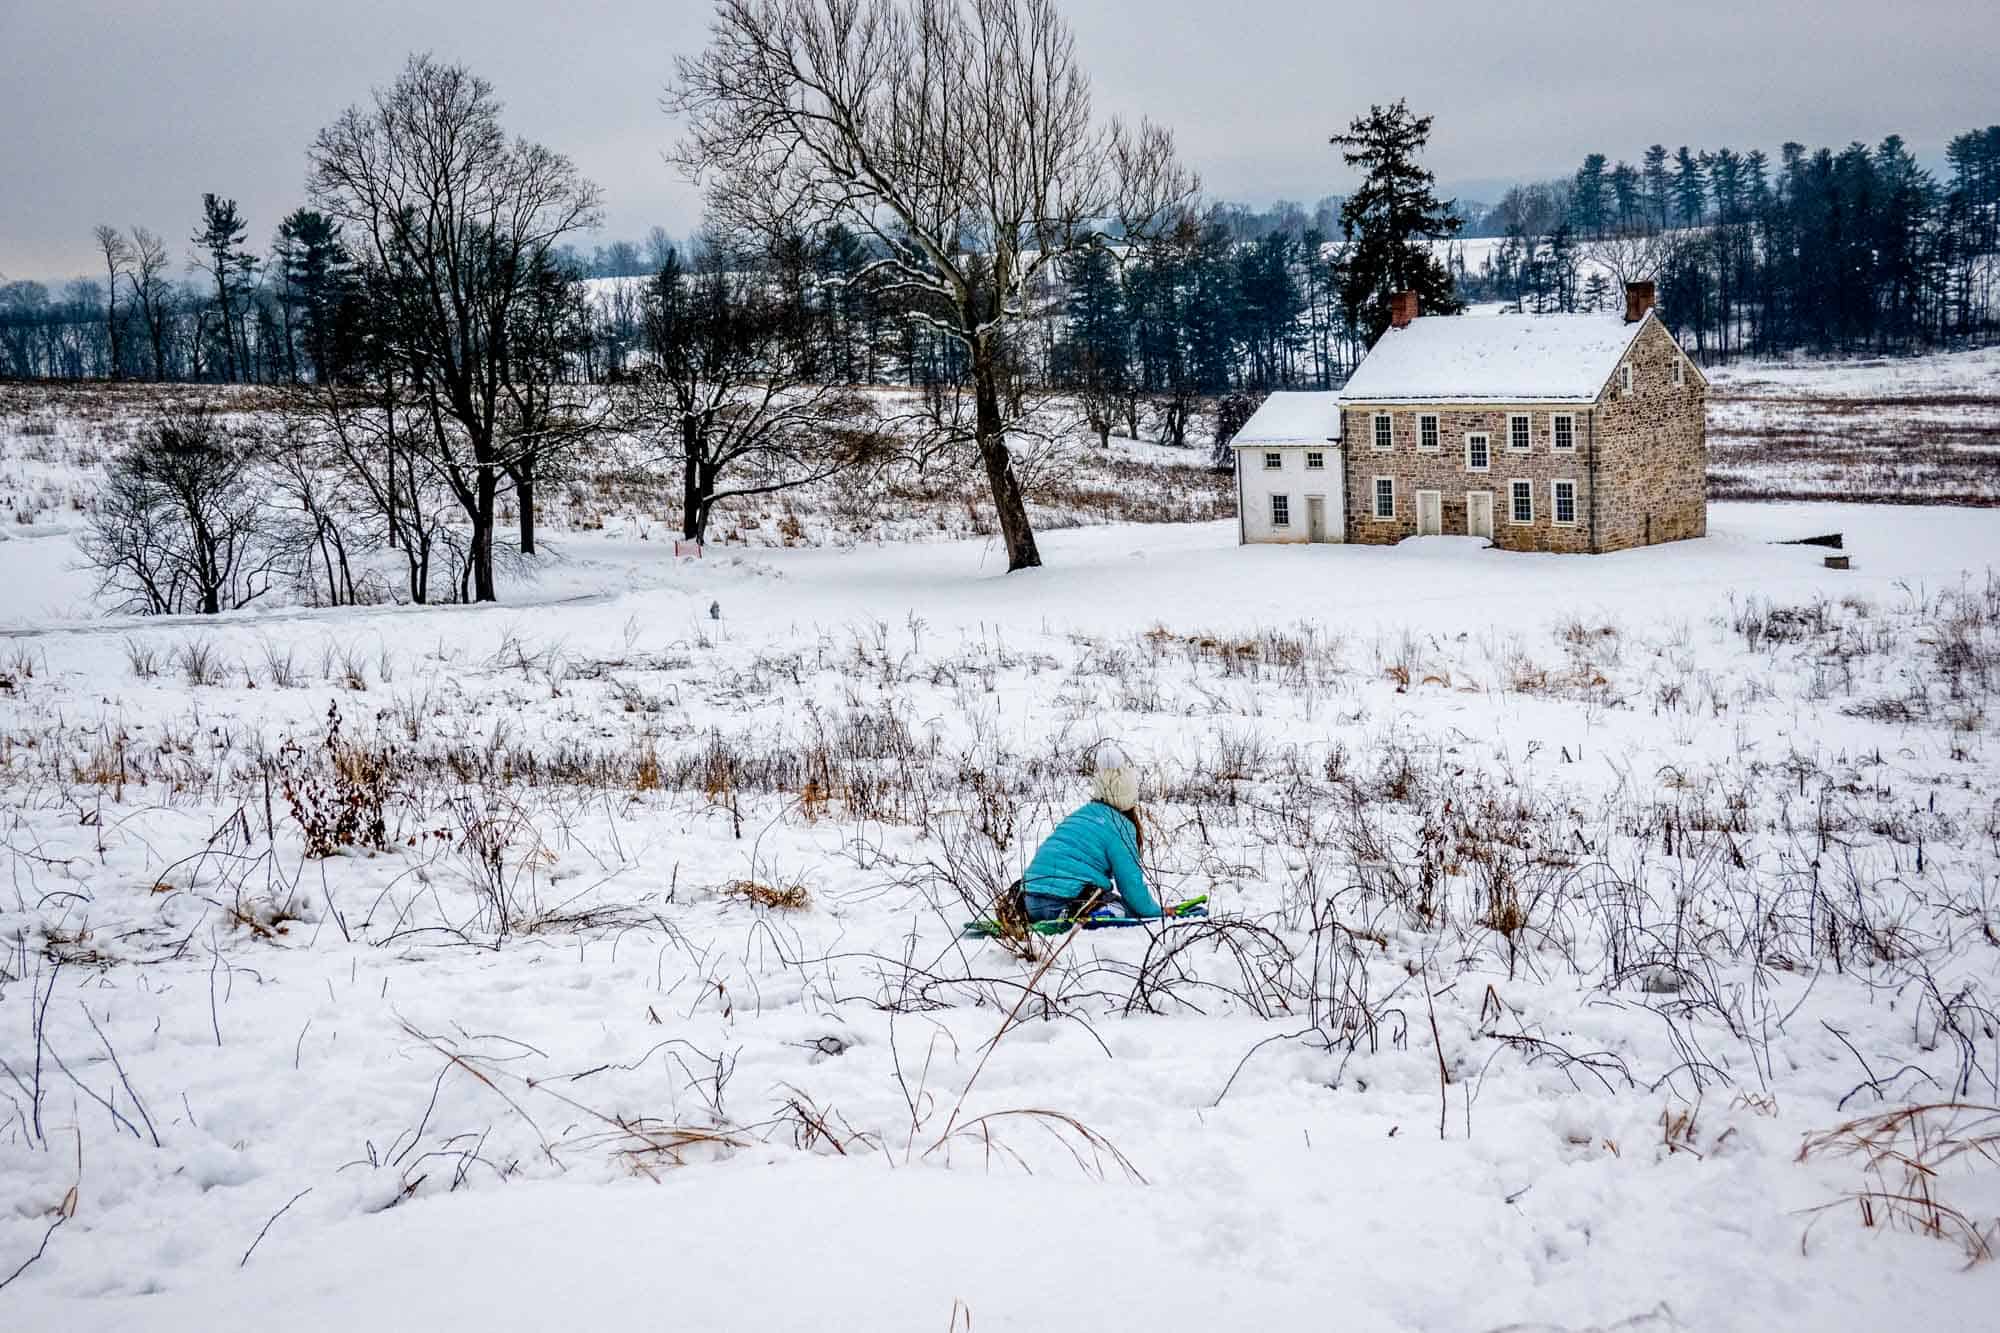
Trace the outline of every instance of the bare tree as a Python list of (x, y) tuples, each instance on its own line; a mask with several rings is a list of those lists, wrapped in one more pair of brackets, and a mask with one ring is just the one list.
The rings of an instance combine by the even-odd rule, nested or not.
[(116, 229), (107, 225), (98, 225), (94, 231), (94, 238), (107, 269), (106, 308), (106, 326), (111, 379), (120, 379), (123, 375), (122, 351), (117, 298), (120, 277), (128, 275), (133, 258), (132, 247)]
[(209, 409), (198, 405), (166, 410), (149, 430), (113, 458), (98, 508), (80, 545), (102, 576), (103, 588), (123, 595), (125, 607), (150, 614), (213, 613), (244, 606), (267, 590), (281, 555), (257, 470), (256, 441), (227, 432)]
[(371, 541), (351, 530), (341, 535), (344, 550), (372, 550), (384, 544), (404, 556), (407, 599), (420, 605), (434, 600), (433, 571), (441, 563), (457, 568), (464, 563), (464, 531), (449, 521), (459, 505), (440, 472), (423, 459), (430, 432), (427, 404), (391, 370), (358, 387), (318, 384), (298, 389), (285, 410), (286, 447), (299, 457), (287, 465), (295, 474), (315, 471), (338, 478), (341, 496), (321, 508), (363, 513), (381, 522), (378, 537)]
[(637, 433), (660, 440), (662, 457), (682, 470), (682, 536), (703, 541), (715, 504), (728, 498), (779, 492), (816, 482), (863, 458), (874, 444), (867, 399), (849, 389), (827, 385), (808, 373), (810, 359), (793, 339), (788, 309), (747, 259), (710, 246), (691, 277), (673, 254), (649, 285), (645, 302), (646, 363), (639, 367), (625, 395), (628, 424)]
[(1041, 563), (1008, 443), (1003, 400), (1004, 346), (1010, 327), (1023, 319), (1042, 270), (1102, 240), (1106, 227), (1137, 234), (1157, 225), (1191, 198), (1196, 185), (1177, 162), (1169, 132), (1143, 122), (1137, 130), (1094, 119), (1088, 81), (1076, 61), (1072, 35), (1049, 0), (719, 0), (710, 46), (698, 56), (678, 58), (665, 107), (688, 122), (672, 160), (706, 186), (710, 211), (718, 221), (771, 238), (841, 224), (875, 239), (882, 254), (862, 271), (878, 288), (967, 349), (976, 396), (976, 438), (1013, 570)]
[(1663, 234), (1641, 235), (1606, 236), (1586, 243), (1580, 247), (1582, 263), (1596, 266), (1609, 275), (1614, 293), (1630, 282), (1656, 280), (1671, 250), (1670, 239)]
[(600, 195), (567, 158), (543, 146), (504, 135), (491, 85), (461, 67), (414, 55), (391, 88), (376, 91), (370, 105), (352, 107), (317, 136), (309, 152), (309, 191), (319, 208), (353, 228), (348, 234), (369, 265), (387, 308), (377, 313), (393, 330), (388, 343), (410, 388), (428, 408), (427, 460), (443, 475), (471, 523), (469, 568), (475, 601), (494, 601), (494, 533), (498, 488), (510, 462), (502, 420), (515, 363), (508, 346), (517, 307), (530, 299), (536, 272), (562, 237), (596, 224)]
[(131, 231), (132, 260), (128, 277), (140, 306), (151, 351), (153, 377), (156, 381), (165, 379), (165, 344), (171, 316), (172, 289), (165, 275), (169, 266), (169, 256), (161, 239), (145, 228), (136, 226)]

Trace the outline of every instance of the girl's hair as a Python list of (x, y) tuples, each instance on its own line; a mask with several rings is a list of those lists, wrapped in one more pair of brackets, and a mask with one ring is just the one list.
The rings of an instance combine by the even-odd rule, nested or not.
[(1144, 835), (1137, 807), (1130, 809), (1121, 809), (1113, 805), (1112, 808), (1116, 810), (1130, 822), (1135, 836), (1135, 849), (1139, 854), (1143, 854), (1144, 846)]

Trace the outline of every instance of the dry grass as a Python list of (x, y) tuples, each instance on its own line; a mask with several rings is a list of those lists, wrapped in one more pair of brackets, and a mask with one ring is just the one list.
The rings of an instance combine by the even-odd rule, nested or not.
[(1970, 1265), (1992, 1258), (2000, 1219), (1984, 1225), (1938, 1195), (1945, 1173), (2000, 1166), (2000, 1107), (1953, 1102), (1908, 1106), (1857, 1119), (1808, 1138), (1796, 1157), (1801, 1163), (1824, 1158), (1858, 1162), (1866, 1183), (1811, 1211), (1817, 1217), (1851, 1202), (1864, 1227), (1906, 1230), (1957, 1244)]
[(787, 884), (771, 885), (748, 879), (741, 879), (724, 886), (723, 893), (727, 897), (747, 902), (766, 910), (802, 911), (810, 907), (810, 893), (802, 880)]

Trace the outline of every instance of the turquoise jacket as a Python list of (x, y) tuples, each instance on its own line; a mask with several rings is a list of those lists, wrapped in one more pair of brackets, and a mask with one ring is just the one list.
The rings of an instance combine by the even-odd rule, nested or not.
[(1031, 898), (1072, 901), (1096, 889), (1114, 890), (1132, 917), (1159, 918), (1163, 911), (1146, 883), (1139, 861), (1137, 832), (1127, 816), (1106, 803), (1092, 801), (1068, 816), (1051, 832), (1032, 859), (1023, 880), (1023, 893)]

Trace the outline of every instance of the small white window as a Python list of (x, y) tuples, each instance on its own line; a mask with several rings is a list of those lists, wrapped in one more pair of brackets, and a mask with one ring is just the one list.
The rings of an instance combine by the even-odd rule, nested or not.
[(1682, 359), (1676, 357), (1673, 362), (1673, 384), (1677, 387), (1682, 387), (1686, 381), (1684, 373), (1685, 365)]
[(1264, 457), (1264, 470), (1282, 470), (1282, 452), (1265, 452)]
[(1307, 451), (1305, 461), (1305, 465), (1308, 470), (1323, 470), (1325, 466), (1325, 456), (1323, 451)]
[(1551, 483), (1552, 497), (1552, 520), (1556, 525), (1573, 526), (1576, 522), (1576, 483), (1572, 480), (1556, 480)]
[(1634, 384), (1634, 374), (1632, 365), (1628, 363), (1620, 367), (1620, 384), (1622, 392), (1628, 395), (1633, 392)]
[(1508, 449), (1513, 452), (1529, 452), (1531, 445), (1531, 417), (1527, 414), (1511, 414), (1508, 419)]
[(1511, 521), (1516, 524), (1531, 524), (1534, 519), (1533, 482), (1517, 479), (1510, 483), (1511, 506), (1510, 511)]
[(1552, 416), (1552, 430), (1553, 448), (1557, 451), (1573, 451), (1575, 447), (1574, 415), (1570, 414), (1557, 414)]
[(1289, 496), (1282, 494), (1276, 494), (1271, 497), (1271, 520), (1274, 527), (1284, 527), (1289, 525)]
[(1374, 517), (1383, 521), (1395, 518), (1395, 488), (1394, 479), (1387, 477), (1377, 477), (1374, 482)]
[(1466, 436), (1466, 467), (1469, 472), (1486, 472), (1490, 465), (1490, 437), (1484, 433), (1471, 433)]
[(1419, 447), (1426, 451), (1437, 451), (1440, 447), (1439, 417), (1434, 414), (1424, 414), (1419, 416)]
[(1393, 443), (1391, 415), (1387, 413), (1377, 413), (1373, 419), (1373, 447), (1378, 450), (1389, 450)]

